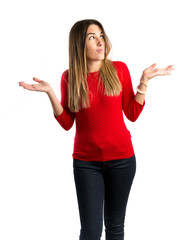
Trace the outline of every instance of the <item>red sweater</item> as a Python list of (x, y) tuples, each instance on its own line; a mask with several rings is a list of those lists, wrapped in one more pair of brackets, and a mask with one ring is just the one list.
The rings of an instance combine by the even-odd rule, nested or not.
[[(135, 100), (135, 96), (132, 85), (131, 77), (127, 66), (125, 63), (118, 61), (114, 61), (111, 63), (115, 66), (120, 81), (122, 85), (122, 90), (119, 96), (105, 96), (101, 90), (101, 84), (98, 91), (97, 87), (99, 72), (94, 72), (87, 75), (87, 79), (90, 92), (90, 108), (82, 109), (78, 112), (74, 113), (70, 111), (67, 104), (68, 100), (67, 98), (68, 94), (67, 90), (68, 84), (68, 69), (63, 73), (61, 79), (61, 104), (64, 109), (61, 115), (55, 118), (64, 129), (69, 130), (73, 125), (75, 119), (76, 121), (76, 133), (74, 139), (73, 153), (72, 156), (73, 158), (85, 161), (104, 161), (115, 160), (132, 157), (134, 153), (134, 151), (131, 139), (131, 135), (125, 124), (123, 116), (123, 111), (128, 120), (134, 122), (138, 118), (145, 104), (141, 105)], [(102, 80), (101, 83), (104, 87)]]

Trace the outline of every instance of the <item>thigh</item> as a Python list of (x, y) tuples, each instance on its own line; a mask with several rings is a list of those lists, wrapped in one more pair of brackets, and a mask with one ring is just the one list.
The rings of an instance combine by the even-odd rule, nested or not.
[(126, 207), (130, 191), (135, 174), (136, 170), (136, 161), (135, 154), (133, 157), (120, 160), (117, 160), (111, 161), (109, 170), (108, 168), (105, 175), (105, 200), (104, 209), (105, 223), (112, 226), (116, 226), (122, 224), (123, 224), (126, 210)]
[(100, 163), (83, 161), (81, 160), (75, 159), (73, 160), (74, 176), (79, 210), (81, 225), (81, 234), (86, 236), (86, 237), (95, 235), (100, 234), (102, 230), (103, 220), (103, 212), (104, 190), (104, 180)]

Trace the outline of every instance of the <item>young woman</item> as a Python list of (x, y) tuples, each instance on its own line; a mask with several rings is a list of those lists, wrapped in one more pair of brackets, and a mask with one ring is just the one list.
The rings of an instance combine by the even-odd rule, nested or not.
[(107, 240), (124, 240), (124, 224), (127, 202), (136, 169), (136, 159), (131, 139), (131, 135), (124, 122), (123, 116), (123, 112), (129, 121), (136, 121), (144, 107), (145, 103), (145, 94), (147, 89), (148, 81), (155, 76), (164, 75), (170, 75), (172, 70), (174, 69), (172, 64), (162, 69), (155, 68), (156, 64), (154, 64), (144, 70), (135, 94), (133, 90), (131, 78), (127, 65), (120, 61), (112, 61), (107, 58), (111, 48), (110, 42), (101, 23), (95, 20), (89, 19), (76, 22), (71, 29), (69, 36), (69, 69), (63, 72), (61, 79), (61, 101), (59, 102), (52, 89), (49, 83), (37, 78), (32, 79), (38, 83), (30, 85), (20, 81), (19, 85), (26, 89), (34, 91), (39, 91), (47, 93), (52, 105), (55, 118), (64, 129), (69, 130), (73, 125), (75, 119), (76, 121), (76, 132), (74, 140), (73, 158), (74, 178), (76, 189), (81, 225), (80, 240), (96, 240), (100, 239), (102, 233), (103, 219), (103, 206), (104, 208), (104, 220), (106, 236)]

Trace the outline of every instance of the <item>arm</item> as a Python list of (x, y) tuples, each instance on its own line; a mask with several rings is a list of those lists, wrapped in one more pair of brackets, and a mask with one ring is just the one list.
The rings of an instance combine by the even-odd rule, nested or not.
[(161, 69), (158, 68), (154, 69), (155, 65), (157, 64), (153, 64), (149, 67), (144, 70), (141, 78), (140, 81), (138, 88), (142, 93), (141, 94), (138, 90), (135, 96), (132, 85), (131, 77), (128, 69), (125, 63), (122, 64), (123, 86), (123, 109), (126, 116), (130, 121), (136, 121), (144, 107), (145, 103), (145, 93), (147, 90), (148, 81), (152, 78), (156, 76), (167, 75), (171, 75), (170, 71), (174, 70), (173, 65), (170, 65), (165, 68)]
[[(60, 86), (61, 92), (61, 99), (60, 104), (61, 102), (62, 109), (57, 107), (54, 112), (54, 115), (59, 124), (66, 130), (69, 130), (73, 125), (75, 117), (75, 113), (70, 111), (70, 110), (68, 107), (68, 84), (67, 80), (68, 76), (68, 72), (66, 71), (62, 74), (61, 78), (61, 82)], [(49, 97), (53, 98), (53, 103), (56, 103), (55, 107), (58, 106), (57, 103), (57, 101), (55, 102), (54, 94), (52, 93), (48, 95)]]
[(28, 84), (23, 82), (19, 82), (19, 86), (23, 87), (25, 89), (32, 91), (46, 92), (50, 100), (53, 110), (54, 115), (56, 119), (65, 130), (69, 130), (72, 126), (74, 121), (74, 114), (69, 111), (67, 107), (65, 99), (66, 99), (67, 95), (67, 88), (63, 80), (63, 75), (62, 73), (61, 89), (62, 95), (61, 104), (55, 95), (54, 92), (49, 83), (46, 82), (37, 78), (33, 78), (34, 81), (38, 83), (39, 84)]
[(54, 116), (57, 117), (62, 114), (63, 110), (63, 108), (59, 101), (55, 95), (54, 91), (53, 91), (51, 87), (50, 89), (47, 93), (48, 96), (50, 100), (53, 110)]
[[(152, 78), (156, 76), (165, 75), (169, 75), (171, 74), (170, 71), (174, 70), (174, 65), (170, 65), (165, 68), (161, 69), (156, 68), (155, 70), (154, 67), (156, 66), (156, 62), (149, 67), (144, 70), (142, 76), (140, 80), (140, 83), (138, 87), (140, 91), (144, 92), (148, 91), (147, 90), (148, 81)], [(143, 104), (145, 101), (145, 94), (141, 93), (140, 93), (137, 91), (135, 98), (138, 103)]]
[(134, 93), (133, 89), (132, 82), (129, 70), (126, 64), (125, 63), (121, 63), (121, 72), (120, 76), (122, 76), (122, 106), (124, 113), (128, 120), (132, 121), (132, 122), (136, 121), (142, 111), (144, 107), (145, 103), (144, 98), (142, 102), (141, 99), (138, 100), (139, 95)]
[[(148, 81), (144, 79), (143, 75), (140, 80), (140, 83), (138, 87), (140, 91), (145, 92), (147, 91), (147, 87)], [(139, 103), (143, 105), (145, 102), (145, 94), (139, 93), (138, 90), (135, 96), (135, 100)]]
[(63, 108), (61, 104), (60, 104), (51, 87), (49, 83), (34, 77), (33, 80), (39, 84), (28, 84), (23, 82), (19, 82), (19, 86), (23, 87), (23, 88), (31, 91), (35, 91), (44, 92), (48, 95), (52, 105), (54, 113), (57, 116), (61, 114), (63, 110)]

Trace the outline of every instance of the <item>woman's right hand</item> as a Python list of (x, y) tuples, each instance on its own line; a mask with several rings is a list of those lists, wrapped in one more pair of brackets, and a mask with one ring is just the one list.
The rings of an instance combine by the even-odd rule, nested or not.
[(25, 89), (33, 91), (38, 91), (48, 93), (51, 89), (51, 87), (49, 83), (34, 77), (33, 80), (39, 84), (28, 84), (24, 82), (19, 82), (19, 86), (23, 87)]

